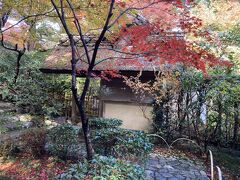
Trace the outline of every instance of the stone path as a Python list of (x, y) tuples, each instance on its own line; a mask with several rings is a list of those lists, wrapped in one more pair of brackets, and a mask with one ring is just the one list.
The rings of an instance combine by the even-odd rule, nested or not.
[(24, 130), (20, 130), (9, 132), (5, 134), (0, 134), (0, 143), (1, 143), (9, 139), (11, 139), (17, 142), (20, 136), (29, 130), (25, 129), (22, 129)]
[(6, 112), (14, 112), (16, 110), (13, 104), (5, 102), (0, 101), (0, 114)]
[(203, 167), (199, 164), (197, 164), (192, 161), (188, 160), (184, 160), (180, 158), (174, 157), (169, 157), (159, 156), (155, 154), (151, 154), (149, 159), (146, 165), (145, 178), (145, 180), (209, 180), (209, 179), (206, 174)]

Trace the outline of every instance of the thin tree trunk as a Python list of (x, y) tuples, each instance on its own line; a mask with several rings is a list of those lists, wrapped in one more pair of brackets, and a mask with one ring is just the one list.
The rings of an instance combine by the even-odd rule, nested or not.
[(82, 123), (82, 127), (85, 141), (86, 145), (87, 155), (88, 160), (92, 160), (94, 154), (94, 150), (92, 144), (90, 134), (89, 124), (89, 120), (86, 114), (85, 109), (85, 99), (87, 92), (89, 88), (90, 82), (90, 76), (87, 76), (85, 81), (83, 91), (80, 100), (78, 100), (78, 103), (77, 103), (81, 119)]
[(229, 123), (229, 109), (226, 109), (225, 114), (226, 115), (225, 122), (225, 142), (228, 142), (229, 140), (228, 133), (229, 127), (228, 123), (229, 125), (228, 121)]
[(182, 133), (184, 120), (183, 117), (183, 99), (184, 93), (182, 88), (181, 91), (179, 93), (177, 103), (177, 108), (178, 106), (177, 114), (179, 123), (178, 128), (180, 135), (181, 137)]
[(87, 92), (89, 88), (90, 83), (90, 79), (91, 69), (88, 70), (88, 73), (85, 80), (83, 89), (81, 95), (80, 99), (78, 96), (78, 94), (76, 80), (76, 75), (77, 77), (76, 70), (76, 65), (77, 61), (76, 50), (75, 42), (74, 41), (73, 36), (70, 36), (70, 42), (72, 50), (72, 89), (71, 87), (73, 96), (78, 108), (80, 114), (82, 125), (83, 133), (85, 141), (87, 153), (87, 158), (88, 160), (92, 160), (94, 153), (93, 147), (91, 142), (90, 135), (88, 120), (87, 116), (86, 115), (84, 107), (85, 107), (85, 99)]
[(86, 147), (88, 160), (92, 160), (94, 153), (94, 152), (90, 137), (90, 133), (88, 121), (88, 117), (86, 116), (85, 109), (85, 98), (89, 88), (90, 82), (90, 80), (97, 56), (99, 47), (105, 36), (105, 34), (110, 27), (111, 27), (110, 20), (113, 14), (113, 12), (115, 0), (111, 0), (107, 17), (101, 32), (96, 42), (95, 43), (93, 51), (92, 56), (90, 57), (88, 49), (86, 42), (84, 38), (84, 34), (82, 33), (82, 29), (77, 16), (74, 10), (74, 6), (72, 4), (70, 0), (66, 0), (66, 2), (69, 6), (73, 15), (75, 27), (78, 33), (82, 43), (85, 53), (86, 58), (88, 63), (88, 67), (86, 73), (86, 77), (80, 99), (78, 96), (78, 92), (76, 82), (76, 78), (77, 74), (76, 69), (76, 64), (79, 59), (77, 57), (77, 49), (76, 51), (77, 46), (70, 28), (69, 27), (66, 22), (65, 11), (63, 0), (60, 0), (60, 7), (56, 4), (54, 0), (50, 0), (67, 34), (69, 39), (72, 52), (71, 68), (72, 72), (72, 83), (71, 89), (79, 111), (82, 123), (83, 134), (84, 136)]
[(198, 122), (194, 120), (192, 121), (195, 133), (195, 138), (198, 145), (200, 145), (200, 140), (199, 136), (200, 132), (199, 134), (199, 128), (197, 123)]
[(171, 127), (170, 122), (171, 118), (170, 111), (170, 104), (169, 106), (170, 98), (170, 94), (171, 93), (167, 92), (166, 97), (166, 102), (165, 100), (166, 105), (165, 116), (166, 120), (165, 118), (166, 125), (167, 135), (166, 139), (168, 142), (171, 134)]
[(223, 111), (222, 113), (223, 109), (222, 108), (221, 95), (218, 96), (220, 96), (217, 101), (218, 105), (218, 115), (217, 124), (214, 131), (213, 136), (213, 137), (217, 137), (217, 141), (216, 139), (217, 145), (219, 145), (221, 140), (221, 136), (222, 132), (221, 134), (222, 124), (222, 115)]
[(208, 141), (208, 127), (209, 126), (208, 122), (209, 124), (208, 120), (209, 106), (208, 102), (207, 104), (206, 102), (207, 106), (206, 117), (206, 121), (204, 135), (204, 152), (207, 153)]
[(195, 126), (196, 136), (196, 140), (199, 145), (200, 145), (200, 136), (199, 129), (199, 125), (201, 122), (201, 110), (204, 102), (203, 87), (201, 86), (198, 90), (198, 94), (199, 92), (197, 100), (198, 104), (196, 115), (196, 121), (194, 125)]
[(18, 54), (16, 66), (16, 69), (14, 79), (14, 85), (16, 83), (19, 75), (20, 67), (20, 62), (23, 55), (25, 51), (21, 52), (20, 50), (18, 53)]
[(234, 104), (234, 129), (232, 143), (232, 148), (237, 149), (238, 138), (239, 124), (239, 115), (238, 104), (236, 101)]

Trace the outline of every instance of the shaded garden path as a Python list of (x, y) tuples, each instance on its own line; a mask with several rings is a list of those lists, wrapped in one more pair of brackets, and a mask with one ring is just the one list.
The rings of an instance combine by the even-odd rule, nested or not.
[(20, 130), (9, 132), (5, 134), (0, 134), (0, 142), (3, 142), (9, 139), (16, 140), (17, 141), (19, 137), (23, 134), (29, 130), (27, 129), (23, 129), (25, 130)]
[(147, 180), (199, 180), (207, 180), (209, 179), (203, 167), (200, 163), (196, 163), (192, 161), (183, 159), (177, 157), (169, 156), (171, 157), (166, 157), (161, 155), (151, 154), (149, 159), (146, 165), (145, 178)]

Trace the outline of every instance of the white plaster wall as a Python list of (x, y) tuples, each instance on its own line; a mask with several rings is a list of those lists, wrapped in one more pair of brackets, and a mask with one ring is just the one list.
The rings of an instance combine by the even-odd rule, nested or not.
[(147, 131), (151, 130), (152, 126), (152, 108), (153, 107), (144, 105), (145, 106), (140, 106), (136, 104), (131, 103), (115, 102), (103, 102), (103, 117), (110, 118), (117, 118), (123, 120), (123, 123), (122, 128), (138, 130), (143, 130)]

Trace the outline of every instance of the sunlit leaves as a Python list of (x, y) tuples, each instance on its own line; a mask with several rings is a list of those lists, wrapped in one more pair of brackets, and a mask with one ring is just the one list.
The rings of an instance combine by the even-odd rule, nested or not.
[(214, 30), (218, 30), (222, 31), (223, 30), (230, 29), (238, 23), (240, 18), (240, 2), (236, 0), (231, 1), (227, 0), (219, 0), (217, 1), (211, 1), (210, 7), (209, 5), (208, 7), (205, 3), (201, 3), (193, 9), (193, 13), (203, 20), (204, 26), (210, 28)]

